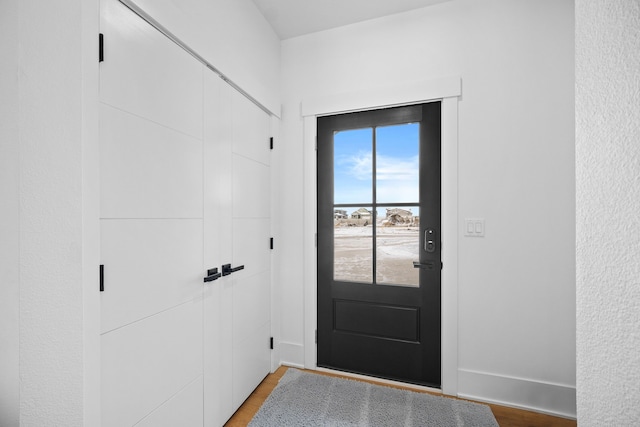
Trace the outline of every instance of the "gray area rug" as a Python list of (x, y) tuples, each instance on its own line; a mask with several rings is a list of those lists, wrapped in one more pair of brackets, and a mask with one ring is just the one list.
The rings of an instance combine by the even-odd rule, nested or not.
[(304, 372), (290, 367), (248, 426), (253, 427), (324, 426), (428, 426), (447, 427), (452, 426), (499, 427), (489, 407), (485, 405), (404, 390), (357, 381)]

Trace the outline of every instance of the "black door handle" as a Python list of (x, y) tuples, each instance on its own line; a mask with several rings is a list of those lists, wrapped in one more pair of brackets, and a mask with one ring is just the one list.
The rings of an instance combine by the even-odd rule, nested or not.
[(214, 269), (209, 269), (207, 272), (207, 277), (204, 278), (204, 282), (210, 282), (215, 280), (221, 277), (221, 273), (219, 273), (217, 268), (212, 268)]
[(225, 276), (237, 271), (244, 269), (244, 265), (241, 265), (233, 268), (232, 269), (231, 264), (224, 264), (226, 265), (222, 265), (222, 276)]
[(414, 268), (422, 268), (428, 270), (434, 270), (435, 268), (435, 262), (428, 262), (422, 263), (414, 261), (413, 264)]

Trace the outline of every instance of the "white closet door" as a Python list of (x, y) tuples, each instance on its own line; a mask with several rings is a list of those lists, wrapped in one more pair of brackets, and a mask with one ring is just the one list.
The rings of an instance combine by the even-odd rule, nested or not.
[(233, 343), (233, 406), (236, 410), (261, 381), (270, 372), (270, 351), (269, 344), (270, 332), (271, 258), (270, 239), (271, 235), (270, 202), (270, 117), (254, 104), (237, 92), (232, 93), (233, 130), (233, 188), (232, 225), (233, 233), (232, 266), (244, 265), (244, 269), (233, 274), (233, 315), (232, 319)]
[(205, 76), (205, 170), (205, 261), (219, 259), (221, 264), (245, 267), (214, 282), (205, 290), (205, 385), (205, 425), (220, 425), (228, 419), (270, 371), (270, 275), (271, 267), (270, 238), (270, 197), (269, 140), (270, 120), (267, 114), (215, 76)]
[[(116, 0), (101, 0), (101, 30), (105, 38), (105, 61), (101, 65), (101, 217), (102, 261), (105, 266), (105, 290), (102, 296), (102, 400), (103, 426), (223, 425), (270, 370), (270, 280), (271, 272), (269, 116)], [(224, 263), (245, 268), (211, 282), (202, 283), (206, 269), (221, 268)]]
[(102, 329), (102, 426), (172, 425), (171, 420), (180, 420), (180, 426), (202, 425), (203, 343), (203, 237), (202, 90), (203, 66), (116, 0), (101, 0), (101, 29), (105, 42), (105, 60), (100, 66), (101, 127), (100, 136), (101, 166), (101, 233), (102, 261), (105, 267), (104, 291), (101, 295)]

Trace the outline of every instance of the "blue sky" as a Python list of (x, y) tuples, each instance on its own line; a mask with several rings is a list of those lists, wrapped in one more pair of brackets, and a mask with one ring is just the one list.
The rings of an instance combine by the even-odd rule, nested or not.
[[(414, 123), (381, 127), (377, 127), (377, 191), (379, 203), (418, 202), (419, 140), (419, 124)], [(334, 204), (352, 203), (372, 203), (372, 150), (373, 128), (339, 131), (334, 136)]]

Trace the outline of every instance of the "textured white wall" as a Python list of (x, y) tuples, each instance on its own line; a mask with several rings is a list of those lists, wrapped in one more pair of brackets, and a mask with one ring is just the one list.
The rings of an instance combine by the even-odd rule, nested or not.
[(95, 235), (97, 215), (90, 219), (85, 215), (97, 206), (95, 192), (96, 163), (86, 160), (95, 154), (97, 123), (95, 96), (97, 92), (97, 1), (73, 0), (51, 3), (34, 0), (2, 1), (0, 12), (2, 19), (2, 76), (0, 106), (3, 114), (1, 162), (2, 236), (0, 250), (2, 261), (2, 325), (0, 331), (2, 354), (0, 361), (1, 389), (0, 424), (4, 426), (95, 425), (99, 414), (99, 396), (97, 392), (99, 369), (99, 345), (96, 326), (99, 322), (97, 279), (98, 240)]
[(640, 249), (640, 0), (576, 0), (576, 151), (577, 225), (577, 358), (578, 418), (579, 426), (640, 426)]
[(459, 230), (465, 217), (486, 218), (486, 238), (459, 238), (459, 392), (486, 399), (500, 400), (569, 415), (575, 415), (575, 195), (574, 156), (574, 53), (573, 2), (569, 0), (458, 0), (407, 13), (287, 40), (282, 43), (283, 146), (275, 153), (279, 158), (280, 227), (285, 239), (278, 268), (282, 276), (283, 318), (282, 322), (283, 360), (299, 364), (303, 340), (302, 283), (301, 252), (303, 219), (296, 208), (303, 199), (301, 100), (345, 92), (360, 92), (449, 75), (461, 75), (463, 92), (459, 105)]
[(80, 0), (67, 0), (57, 4), (26, 0), (20, 2), (19, 32), (21, 53), (19, 66), (20, 186), (20, 407), (21, 425), (81, 425), (83, 418), (82, 278), (81, 203), (82, 166), (81, 157), (81, 41)]
[(19, 160), (18, 95), (18, 4), (17, 0), (3, 0), (0, 5), (0, 81), (0, 269), (0, 425), (11, 427), (18, 425), (19, 413), (19, 245), (18, 233), (19, 229), (19, 173), (18, 164)]

